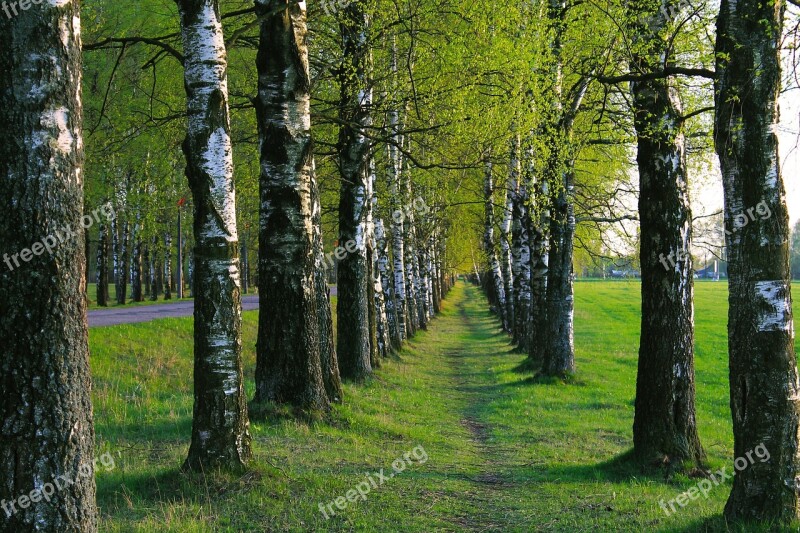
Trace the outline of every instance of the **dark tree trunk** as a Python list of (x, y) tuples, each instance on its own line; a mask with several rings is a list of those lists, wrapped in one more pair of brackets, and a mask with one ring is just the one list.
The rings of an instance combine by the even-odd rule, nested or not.
[(150, 301), (157, 301), (161, 291), (160, 282), (160, 265), (158, 259), (158, 237), (153, 237), (152, 242), (152, 246), (150, 250), (150, 260), (149, 264), (150, 274)]
[(327, 411), (331, 405), (324, 384), (320, 348), (318, 305), (315, 268), (317, 259), (314, 230), (314, 194), (308, 60), (305, 6), (288, 0), (264, 0), (257, 3), (258, 14), (263, 17), (257, 61), (260, 86), (256, 103), (261, 146), (259, 298), (260, 304), (255, 403), (286, 403), (306, 409)]
[(781, 86), (780, 52), (784, 3), (773, 0), (722, 0), (718, 22), (715, 142), (721, 165), (725, 198), (725, 220), (729, 283), (729, 321), (728, 325), (731, 402), (733, 421), (735, 457), (743, 457), (760, 445), (765, 446), (772, 457), (767, 462), (756, 461), (734, 477), (733, 488), (725, 509), (728, 520), (770, 520), (777, 527), (798, 518), (799, 501), (800, 457), (798, 453), (798, 427), (800, 394), (795, 350), (789, 265), (789, 228), (784, 186), (778, 156), (777, 126), (779, 122), (778, 97)]
[[(0, 17), (0, 95), (4, 96), (0, 112), (0, 207), (0, 249), (14, 256), (4, 255), (0, 276), (0, 341), (3, 350), (0, 359), (0, 504), (0, 530), (19, 533), (38, 531), (87, 533), (97, 531), (98, 512), (95, 503), (94, 446), (85, 290), (85, 233), (81, 227), (83, 205), (80, 12), (78, 2), (44, 2), (13, 18)], [(24, 508), (19, 498), (36, 490), (40, 500), (29, 499)], [(47, 251), (42, 249), (42, 242), (51, 244)], [(75, 483), (63, 483), (60, 475)], [(41, 490), (50, 495), (44, 500)]]
[(144, 276), (143, 267), (143, 251), (141, 238), (137, 235), (135, 240), (135, 244), (133, 254), (133, 270), (132, 293), (132, 298), (134, 302), (144, 302), (143, 281)]
[(241, 303), (237, 229), (226, 71), (227, 60), (218, 0), (178, 0), (182, 38), (186, 60), (184, 74), (187, 97), (188, 129), (183, 148), (186, 159), (186, 174), (194, 199), (195, 275), (194, 330), (194, 409), (191, 447), (183, 468), (200, 471), (216, 467), (236, 469), (245, 465), (251, 456), (251, 442), (242, 371)]
[(110, 299), (109, 292), (108, 262), (109, 258), (109, 227), (107, 223), (101, 223), (99, 230), (97, 257), (97, 272), (96, 276), (97, 290), (97, 305), (103, 307), (107, 307)]
[(368, 80), (369, 62), (368, 18), (363, 0), (356, 0), (339, 11), (343, 50), (343, 61), (340, 71), (341, 101), (339, 113), (342, 125), (340, 129), (338, 147), (341, 182), (339, 213), (339, 243), (352, 249), (338, 265), (338, 345), (337, 349), (342, 379), (362, 379), (372, 373), (370, 310), (373, 306), (371, 296), (370, 262), (368, 252), (367, 218), (369, 194), (369, 144), (364, 131), (370, 124), (371, 91)]
[(249, 276), (249, 271), (250, 267), (249, 262), (249, 252), (247, 240), (247, 232), (241, 244), (242, 270), (242, 291), (246, 296), (249, 292), (249, 285), (250, 281)]
[(151, 292), (151, 261), (149, 249), (149, 246), (145, 244), (143, 247), (143, 278), (144, 288), (143, 299), (149, 296)]
[(164, 300), (172, 300), (172, 286), (173, 286), (171, 262), (172, 248), (172, 237), (170, 233), (166, 233), (164, 242), (165, 246), (164, 255)]
[(547, 274), (546, 304), (547, 326), (545, 355), (542, 371), (545, 375), (552, 376), (565, 377), (575, 372), (573, 316), (574, 312), (574, 283), (572, 267), (575, 221), (572, 201), (573, 185), (573, 170), (564, 168), (563, 184), (553, 198), (550, 220), (549, 262)]
[(125, 305), (127, 301), (128, 280), (130, 267), (129, 234), (129, 223), (126, 221), (118, 221), (116, 226), (119, 233), (117, 239), (118, 247), (118, 251), (115, 251), (115, 262), (117, 267), (116, 280), (116, 299), (118, 305)]
[(323, 381), (329, 400), (334, 403), (340, 403), (343, 397), (343, 393), (336, 348), (336, 341), (333, 323), (330, 290), (327, 283), (322, 228), (322, 214), (320, 193), (316, 177), (316, 170), (312, 159), (311, 189), (313, 208), (312, 226), (314, 233), (315, 267), (314, 276), (319, 326), (318, 330)]
[[(697, 431), (695, 411), (693, 292), (693, 268), (691, 255), (692, 221), (679, 94), (668, 78), (631, 83), (634, 119), (638, 140), (640, 243), (642, 317), (633, 430), (634, 452), (640, 459), (657, 464), (669, 463), (672, 469), (684, 465), (689, 469), (702, 465), (704, 454)], [(667, 32), (679, 12), (679, 0), (665, 3), (666, 9), (659, 10), (638, 6), (630, 9), (633, 20), (647, 20), (648, 24), (636, 23), (633, 29), (634, 53), (632, 71), (645, 73), (663, 68), (664, 54), (669, 54)]]

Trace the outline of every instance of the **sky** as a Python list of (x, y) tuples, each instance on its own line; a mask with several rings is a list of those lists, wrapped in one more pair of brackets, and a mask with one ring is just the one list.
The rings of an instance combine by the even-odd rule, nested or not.
[[(780, 160), (786, 193), (786, 199), (792, 228), (800, 217), (800, 90), (796, 89), (784, 93), (780, 100), (780, 106), (781, 118), (779, 130), (779, 142)], [(713, 156), (714, 170), (711, 176), (707, 176), (693, 193), (693, 211), (696, 216), (712, 213), (721, 210), (723, 206), (723, 192), (721, 178), (716, 156)]]

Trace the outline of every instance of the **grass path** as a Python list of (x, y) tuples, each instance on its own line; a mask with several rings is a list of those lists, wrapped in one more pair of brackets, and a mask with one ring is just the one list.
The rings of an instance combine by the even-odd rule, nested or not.
[[(345, 384), (345, 398), (326, 422), (311, 424), (287, 417), (252, 423), (255, 456), (251, 471), (242, 476), (186, 476), (178, 471), (188, 449), (191, 420), (192, 318), (95, 329), (90, 333), (99, 452), (110, 451), (117, 459), (117, 467), (98, 474), (98, 497), (102, 512), (101, 531), (237, 532), (242, 531), (460, 531), (503, 532), (660, 531), (683, 532), (724, 530), (719, 516), (731, 487), (719, 487), (672, 516), (665, 516), (657, 502), (671, 500), (697, 483), (694, 479), (647, 474), (624, 459), (630, 447), (638, 338), (638, 285), (587, 283), (576, 288), (576, 383), (542, 382), (516, 370), (526, 357), (514, 351), (477, 288), (459, 283), (446, 300), (442, 314), (407, 344), (399, 357), (386, 361), (367, 384)], [(697, 300), (698, 418), (701, 436), (713, 469), (727, 465), (732, 451), (726, 380), (725, 293), (722, 285), (699, 287)], [(257, 312), (244, 313), (245, 376), (254, 375)], [(348, 492), (379, 478), (365, 497), (346, 499)], [(405, 471), (391, 475), (398, 460)], [(246, 383), (252, 397), (253, 382)]]

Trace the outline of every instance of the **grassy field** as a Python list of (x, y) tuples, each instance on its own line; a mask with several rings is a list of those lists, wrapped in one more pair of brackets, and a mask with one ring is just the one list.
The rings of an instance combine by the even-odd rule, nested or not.
[[(525, 356), (514, 352), (476, 289), (460, 283), (448, 299), (444, 313), (410, 343), (399, 358), (386, 362), (371, 383), (345, 386), (345, 400), (325, 423), (310, 424), (279, 418), (251, 424), (256, 454), (252, 471), (242, 476), (214, 474), (187, 476), (178, 471), (187, 450), (191, 424), (191, 319), (168, 319), (150, 323), (90, 330), (95, 392), (95, 414), (99, 452), (109, 451), (115, 459), (115, 468), (98, 473), (98, 497), (102, 512), (102, 531), (524, 531), (725, 531), (720, 515), (730, 487), (723, 485), (669, 517), (658, 506), (696, 485), (698, 480), (647, 472), (625, 459), (630, 448), (639, 321), (639, 284), (635, 282), (577, 283), (575, 324), (578, 376), (575, 384), (537, 382), (517, 370)], [(726, 284), (698, 282), (696, 299), (698, 419), (701, 437), (714, 471), (731, 463), (732, 447), (726, 364)], [(388, 477), (397, 459), (406, 469), (348, 505), (329, 519), (319, 510), (371, 477), (378, 481), (381, 468)], [(246, 376), (253, 376), (257, 314), (244, 314)]]

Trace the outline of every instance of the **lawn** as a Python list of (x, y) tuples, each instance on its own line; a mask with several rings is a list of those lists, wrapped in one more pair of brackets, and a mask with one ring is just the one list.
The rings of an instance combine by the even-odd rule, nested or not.
[[(444, 312), (395, 359), (386, 361), (373, 380), (363, 385), (346, 384), (344, 404), (336, 407), (328, 421), (311, 424), (286, 418), (252, 422), (255, 458), (251, 472), (241, 475), (184, 475), (178, 471), (187, 451), (191, 425), (191, 319), (167, 319), (151, 323), (90, 330), (98, 447), (115, 457), (115, 468), (98, 473), (98, 497), (102, 512), (101, 531), (599, 531), (724, 531), (720, 517), (730, 486), (721, 486), (669, 517), (658, 506), (696, 485), (699, 480), (646, 471), (625, 459), (631, 443), (639, 316), (639, 283), (623, 282), (577, 283), (575, 325), (578, 372), (576, 384), (542, 383), (517, 370), (525, 355), (514, 352), (476, 289), (460, 283), (447, 300)], [(726, 364), (726, 284), (703, 282), (696, 290), (698, 423), (711, 468), (716, 470), (731, 463), (732, 447)], [(326, 506), (380, 471), (393, 472), (391, 464), (413, 450), (425, 451), (425, 463), (407, 455), (406, 470), (341, 509)], [(244, 318), (245, 376), (253, 377), (258, 313), (250, 312)], [(319, 508), (336, 510), (328, 519)]]

